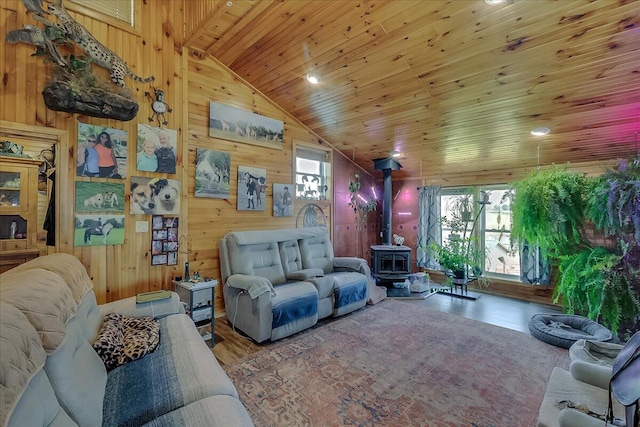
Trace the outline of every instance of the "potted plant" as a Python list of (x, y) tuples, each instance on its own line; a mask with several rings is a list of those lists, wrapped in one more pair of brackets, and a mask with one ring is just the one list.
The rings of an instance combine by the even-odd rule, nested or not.
[(449, 278), (447, 283), (451, 283), (451, 276), (457, 279), (467, 279), (471, 274), (479, 278), (482, 274), (481, 262), (485, 252), (473, 234), (473, 227), (469, 230), (469, 223), (473, 222), (474, 207), (472, 195), (463, 195), (454, 199), (451, 207), (451, 216), (440, 218), (440, 223), (451, 230), (449, 237), (441, 244), (432, 243), (427, 249), (445, 271)]

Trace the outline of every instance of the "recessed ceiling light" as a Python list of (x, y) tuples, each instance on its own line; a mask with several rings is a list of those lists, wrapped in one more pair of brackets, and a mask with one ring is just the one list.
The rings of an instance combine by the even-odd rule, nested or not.
[(306, 77), (307, 81), (308, 81), (313, 84), (318, 84), (320, 81), (320, 79), (318, 75), (310, 73), (309, 75), (308, 73)]
[(389, 154), (391, 158), (397, 158), (401, 156), (401, 152), (400, 152), (396, 150), (391, 150)]
[(484, 0), (485, 3), (489, 5), (495, 5), (500, 4), (506, 2), (506, 0)]
[(536, 136), (544, 136), (549, 134), (551, 130), (550, 128), (546, 127), (542, 126), (544, 127), (537, 127), (531, 130), (530, 133), (531, 135)]

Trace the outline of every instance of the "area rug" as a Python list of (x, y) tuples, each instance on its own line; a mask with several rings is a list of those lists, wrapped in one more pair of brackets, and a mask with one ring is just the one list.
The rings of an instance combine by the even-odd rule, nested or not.
[(567, 368), (569, 361), (568, 351), (544, 343), (527, 334), (429, 309), (415, 301), (386, 300), (276, 343), (225, 368), (234, 383), (256, 426), (467, 426), (471, 427), (534, 426), (548, 379), (554, 366)]

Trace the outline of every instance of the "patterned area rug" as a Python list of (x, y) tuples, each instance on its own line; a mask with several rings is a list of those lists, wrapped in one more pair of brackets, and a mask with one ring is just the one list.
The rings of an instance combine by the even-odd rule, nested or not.
[(551, 346), (527, 334), (429, 309), (413, 301), (387, 300), (276, 343), (225, 368), (234, 383), (256, 426), (340, 426), (344, 425), (373, 426), (467, 426), (471, 427), (534, 426), (547, 382), (554, 366), (568, 368), (569, 358), (567, 350)]

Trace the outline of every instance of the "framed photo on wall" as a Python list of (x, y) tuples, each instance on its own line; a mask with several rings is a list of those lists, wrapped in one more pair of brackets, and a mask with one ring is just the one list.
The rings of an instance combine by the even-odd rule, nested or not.
[(293, 194), (295, 194), (295, 189), (294, 184), (285, 184), (273, 183), (273, 216), (283, 217), (286, 216), (293, 216)]
[(210, 136), (233, 141), (257, 145), (282, 150), (284, 146), (284, 122), (280, 120), (267, 117), (248, 111), (210, 101), (209, 132)]
[(161, 178), (154, 178), (135, 176), (131, 176), (131, 182), (130, 205), (130, 214), (155, 214), (176, 215), (180, 215), (180, 195), (181, 191), (180, 182), (177, 180)]
[(152, 215), (151, 246), (151, 252), (152, 256), (151, 261), (151, 265), (177, 265), (178, 239), (178, 233), (179, 219), (176, 217), (169, 217), (162, 215)]
[(229, 199), (230, 163), (230, 153), (213, 150), (199, 148), (196, 150), (195, 197), (220, 198), (225, 199)]
[(74, 238), (74, 246), (91, 246), (120, 245), (124, 244), (124, 215), (98, 214), (92, 215), (75, 215)]
[(255, 168), (246, 166), (238, 166), (238, 179), (237, 210), (242, 211), (264, 211), (266, 200), (265, 192), (267, 179), (266, 178), (266, 169)]
[(136, 169), (140, 171), (176, 174), (176, 161), (177, 131), (169, 129), (155, 127), (144, 124), (138, 124), (136, 147)]
[[(78, 122), (78, 128), (76, 176), (118, 179), (125, 179), (127, 168), (127, 153), (128, 135), (127, 131), (109, 128), (102, 126), (86, 124)], [(99, 166), (99, 163), (104, 164), (109, 164), (109, 166)]]
[(96, 180), (92, 181), (76, 181), (75, 186), (75, 213), (115, 212), (124, 213), (125, 199), (125, 193), (124, 184)]

